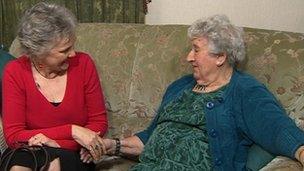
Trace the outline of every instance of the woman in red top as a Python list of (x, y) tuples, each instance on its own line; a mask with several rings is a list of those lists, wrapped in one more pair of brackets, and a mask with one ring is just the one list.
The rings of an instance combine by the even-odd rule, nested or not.
[[(103, 136), (107, 130), (107, 123), (106, 110), (98, 75), (94, 64), (90, 56), (84, 53), (74, 51), (76, 19), (72, 13), (65, 8), (54, 4), (38, 3), (26, 12), (21, 21), (18, 36), (24, 55), (9, 63), (5, 68), (3, 78), (3, 122), (5, 138), (9, 148), (6, 152), (17, 147), (22, 143), (26, 142), (30, 146), (36, 145), (45, 146), (51, 156), (51, 164), (49, 169), (62, 170), (87, 170), (94, 167), (88, 163), (101, 152), (100, 145), (97, 140), (98, 135)], [(16, 154), (10, 164), (11, 170), (29, 170), (33, 168), (34, 164), (31, 157), (26, 154)], [(38, 156), (38, 167), (42, 165), (43, 161), (40, 161)]]

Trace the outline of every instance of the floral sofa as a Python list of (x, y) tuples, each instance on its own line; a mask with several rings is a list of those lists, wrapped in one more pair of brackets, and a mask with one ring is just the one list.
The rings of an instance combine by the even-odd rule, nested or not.
[[(187, 38), (187, 26), (183, 25), (154, 25), (132, 24), (110, 24), (84, 23), (79, 25), (77, 32), (77, 38), (76, 49), (91, 54), (95, 61), (99, 72), (102, 85), (106, 99), (109, 119), (109, 130), (108, 137), (127, 137), (138, 131), (143, 129), (147, 126), (154, 115), (162, 98), (163, 93), (170, 82), (187, 73), (191, 73), (191, 68), (186, 62), (185, 58), (191, 47)], [(239, 66), (240, 69), (252, 74), (266, 85), (282, 103), (290, 117), (296, 120), (299, 126), (304, 126), (304, 88), (304, 34), (259, 29), (245, 28), (245, 38), (247, 45), (247, 60)], [(301, 170), (303, 166), (294, 160), (283, 157), (277, 157), (265, 167), (262, 170), (266, 171), (271, 170)], [(108, 160), (100, 163), (98, 170), (125, 170), (136, 162), (120, 159), (112, 158)], [(11, 54), (15, 56), (19, 56), (18, 42), (14, 41), (10, 49)]]

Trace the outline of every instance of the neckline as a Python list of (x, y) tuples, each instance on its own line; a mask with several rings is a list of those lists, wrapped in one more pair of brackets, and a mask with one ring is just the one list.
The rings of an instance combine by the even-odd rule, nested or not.
[(56, 76), (49, 78), (45, 76), (47, 75), (45, 75), (40, 71), (39, 70), (36, 65), (34, 61), (30, 60), (32, 64), (33, 65), (35, 70), (37, 71), (39, 75), (46, 79), (53, 79), (57, 77), (59, 75), (54, 75)]
[(204, 89), (202, 89), (206, 87), (201, 88), (201, 90), (197, 91), (193, 89), (197, 86), (200, 87), (200, 85), (196, 84), (194, 86), (191, 90), (193, 93), (200, 94), (210, 94), (215, 93), (219, 91), (224, 90), (229, 86), (230, 82), (230, 80), (228, 83), (221, 86), (212, 91), (208, 92), (204, 92)]
[(28, 56), (27, 58), (27, 62), (28, 68), (30, 72), (29, 73), (30, 78), (32, 81), (32, 85), (34, 88), (36, 92), (37, 92), (44, 102), (45, 102), (50, 106), (53, 108), (59, 109), (57, 108), (61, 107), (68, 95), (68, 92), (69, 88), (67, 88), (71, 85), (69, 83), (70, 81), (69, 73), (70, 71), (70, 67), (68, 68), (66, 72), (67, 76), (65, 77), (67, 77), (64, 96), (63, 96), (62, 100), (58, 106), (54, 106), (52, 103), (54, 102), (48, 100), (39, 90), (36, 83), (33, 75), (32, 65), (32, 63)]
[(56, 107), (60, 105), (62, 102), (50, 102), (52, 105)]
[(232, 68), (231, 74), (227, 82), (223, 82), (225, 83), (221, 85), (215, 87), (215, 89), (211, 89), (210, 91), (206, 91), (206, 88), (213, 87), (209, 85), (211, 84), (203, 85), (201, 85), (196, 82), (194, 86), (193, 88), (192, 86), (192, 91), (196, 93), (206, 94), (209, 93), (215, 92), (221, 89), (223, 88), (221, 87), (226, 87), (231, 82), (234, 72), (234, 68)]

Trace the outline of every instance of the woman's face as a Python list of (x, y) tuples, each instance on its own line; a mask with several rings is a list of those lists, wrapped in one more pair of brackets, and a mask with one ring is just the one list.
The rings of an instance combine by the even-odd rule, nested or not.
[(75, 39), (76, 38), (72, 38), (68, 39), (66, 38), (58, 41), (54, 47), (50, 50), (51, 51), (44, 56), (43, 55), (42, 61), (43, 65), (53, 72), (62, 72), (67, 70), (69, 65), (68, 60), (68, 58), (76, 56), (75, 55), (74, 47)]
[(210, 83), (211, 79), (214, 74), (218, 69), (218, 61), (219, 63), (217, 56), (209, 53), (208, 43), (207, 39), (203, 38), (195, 38), (191, 40), (192, 48), (187, 57), (187, 61), (192, 65), (193, 69), (193, 75), (196, 80), (198, 84), (203, 85)]

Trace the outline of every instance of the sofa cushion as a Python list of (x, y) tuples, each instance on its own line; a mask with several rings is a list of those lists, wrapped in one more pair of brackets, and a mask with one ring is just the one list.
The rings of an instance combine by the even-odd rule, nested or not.
[(134, 120), (134, 123), (128, 124), (124, 124), (124, 127), (133, 133), (146, 128), (150, 120), (154, 117), (166, 88), (172, 81), (185, 74), (190, 72), (190, 66), (186, 65), (185, 55), (189, 51), (189, 46), (187, 46), (187, 38), (186, 34), (187, 26), (180, 26), (165, 25), (161, 26), (146, 26), (142, 33), (141, 37), (138, 44), (131, 80), (129, 101), (130, 105), (128, 109), (128, 116), (129, 120)]
[(278, 31), (246, 28), (246, 33), (245, 37), (247, 45), (247, 62), (241, 66), (247, 72), (252, 74), (259, 80), (264, 83), (279, 100), (291, 118), (299, 118), (303, 117), (304, 109), (304, 45), (304, 34)]
[[(130, 130), (122, 123), (127, 123), (128, 117), (128, 109), (130, 104), (129, 95), (132, 76), (132, 70), (134, 66), (134, 62), (137, 51), (138, 43), (142, 33), (144, 26), (142, 25), (131, 24), (127, 25), (121, 24), (92, 24), (89, 23), (85, 24), (80, 24), (77, 30), (77, 36), (76, 49), (90, 53), (94, 60), (99, 73), (102, 86), (106, 100), (109, 119), (109, 136), (118, 137), (122, 135), (126, 136), (130, 136)], [(111, 123), (119, 123), (114, 126)]]
[(273, 160), (260, 170), (261, 171), (303, 171), (303, 166), (298, 162), (294, 160), (290, 159), (286, 157), (279, 156)]

